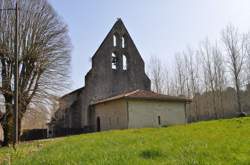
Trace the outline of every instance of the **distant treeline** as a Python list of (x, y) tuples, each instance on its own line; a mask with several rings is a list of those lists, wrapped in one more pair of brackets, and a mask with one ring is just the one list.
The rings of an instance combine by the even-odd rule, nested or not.
[(175, 60), (171, 63), (174, 65), (168, 66), (164, 64), (157, 56), (151, 57), (148, 67), (148, 71), (152, 84), (152, 89), (159, 93), (178, 96), (181, 95), (194, 99), (189, 108), (189, 120), (191, 121), (227, 117), (238, 115), (248, 111), (249, 113), (250, 92), (249, 88), (250, 80), (250, 33), (240, 33), (237, 28), (232, 25), (228, 25), (222, 30), (220, 38), (214, 42), (211, 42), (208, 38), (203, 41), (195, 48), (190, 48), (190, 47), (183, 51), (175, 54)]

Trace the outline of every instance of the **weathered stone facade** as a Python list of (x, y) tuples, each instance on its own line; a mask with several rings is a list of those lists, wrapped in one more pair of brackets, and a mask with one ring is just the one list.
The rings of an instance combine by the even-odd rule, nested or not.
[(157, 127), (173, 125), (179, 124), (183, 124), (187, 123), (186, 118), (186, 107), (187, 101), (181, 101), (179, 100), (173, 101), (165, 99), (165, 100), (157, 99), (157, 97), (151, 98), (140, 98), (142, 97), (134, 98), (129, 98), (123, 97), (114, 100), (110, 100), (100, 103), (93, 105), (95, 114), (92, 116), (95, 118), (93, 121), (95, 131), (102, 131), (116, 129), (140, 128), (149, 127)]
[(76, 129), (79, 128), (81, 117), (77, 114), (79, 114), (78, 111), (80, 109), (79, 102), (80, 102), (79, 97), (81, 92), (83, 88), (80, 88), (60, 98), (59, 103), (59, 110), (54, 114), (55, 119), (58, 119), (57, 123), (57, 127), (64, 128)]
[[(66, 128), (71, 128), (88, 129), (92, 127), (91, 122), (90, 106), (91, 102), (94, 102), (101, 99), (116, 95), (120, 93), (134, 90), (139, 89), (146, 90), (150, 90), (151, 83), (149, 78), (145, 73), (145, 67), (144, 62), (141, 56), (128, 32), (121, 19), (118, 19), (92, 58), (92, 67), (85, 77), (85, 86), (63, 97), (60, 101), (61, 106), (56, 114), (60, 116), (54, 123), (59, 123), (59, 121), (64, 122), (56, 125), (62, 125)], [(58, 114), (63, 114), (61, 116)]]
[[(139, 53), (134, 43), (120, 18), (115, 24), (104, 40), (101, 45), (92, 58), (92, 67), (85, 77), (85, 86), (84, 90), (82, 90), (80, 98), (81, 102), (81, 111), (82, 115), (81, 122), (81, 128), (90, 125), (89, 116), (89, 105), (91, 102), (119, 94), (120, 93), (133, 90), (140, 89), (150, 90), (150, 80), (145, 73), (145, 67), (144, 62)], [(112, 53), (116, 54), (117, 60), (117, 69), (112, 69)], [(125, 55), (127, 59), (127, 70), (123, 70), (123, 55)], [(122, 48), (122, 36), (125, 40), (125, 46), (126, 47)], [(116, 36), (116, 46), (114, 46), (114, 36)]]
[(127, 129), (128, 127), (128, 112), (127, 101), (124, 99), (118, 99), (120, 100), (116, 100), (109, 102), (96, 105), (94, 109), (95, 113), (93, 116), (93, 121), (92, 119), (95, 131), (99, 131), (115, 129)]

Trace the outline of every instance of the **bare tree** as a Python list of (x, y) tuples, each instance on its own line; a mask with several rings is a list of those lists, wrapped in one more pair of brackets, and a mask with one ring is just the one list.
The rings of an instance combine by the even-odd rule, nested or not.
[(191, 67), (190, 69), (190, 63), (194, 61), (191, 58), (190, 60), (190, 55), (191, 49), (187, 49), (189, 50), (187, 52), (183, 52), (182, 54), (182, 58), (181, 59), (184, 66), (182, 69), (183, 75), (185, 81), (184, 82), (185, 86), (184, 84), (184, 92), (186, 96), (190, 98), (192, 94), (190, 93), (192, 93), (191, 88), (191, 83), (190, 85), (191, 81), (190, 82), (191, 78), (190, 73), (191, 69), (190, 71)]
[(238, 111), (243, 114), (241, 102), (240, 90), (242, 83), (242, 75), (245, 63), (245, 59), (247, 55), (247, 45), (248, 47), (247, 36), (244, 34), (239, 34), (238, 29), (231, 25), (228, 25), (222, 32), (222, 40), (224, 44), (225, 48), (225, 54), (227, 58), (227, 61), (229, 69), (232, 79), (234, 83), (234, 86), (236, 90), (237, 101), (238, 107)]
[(172, 89), (170, 88), (172, 88), (171, 85), (171, 77), (170, 76), (172, 75), (169, 74), (169, 70), (167, 66), (165, 66), (164, 69), (164, 75), (163, 73), (164, 79), (164, 87), (165, 91), (164, 89), (164, 94), (171, 95), (173, 95)]
[(186, 79), (185, 66), (184, 60), (181, 55), (181, 53), (180, 55), (179, 53), (175, 55), (175, 75), (176, 91), (177, 95), (185, 95), (186, 93)]
[(219, 49), (217, 44), (216, 43), (214, 47), (213, 45), (213, 52), (212, 61), (214, 69), (214, 87), (216, 91), (216, 99), (218, 103), (217, 106), (216, 104), (218, 110), (221, 112), (223, 117), (224, 117), (224, 113), (223, 98), (223, 90), (225, 90), (226, 86), (226, 81), (227, 83), (226, 77), (226, 73), (225, 62), (224, 62), (222, 53), (220, 49)]
[[(50, 102), (49, 96), (52, 94), (56, 95), (59, 91), (63, 91), (67, 86), (70, 61), (70, 50), (71, 46), (69, 40), (67, 27), (61, 20), (53, 9), (46, 0), (38, 0), (34, 1), (26, 0), (19, 0), (20, 11), (19, 20), (18, 50), (19, 60), (19, 126), (21, 126), (21, 120), (28, 107), (29, 106), (33, 107), (41, 104), (45, 105)], [(13, 92), (13, 86), (14, 50), (14, 22), (15, 14), (8, 11), (0, 11), (0, 51), (0, 57), (1, 63), (0, 67), (1, 73), (1, 85), (0, 90), (4, 98), (5, 108), (5, 112), (1, 120), (4, 132), (4, 144), (6, 145), (10, 142), (12, 133), (12, 120), (13, 116), (12, 112)], [(14, 6), (14, 0), (0, 0), (0, 8), (10, 8)], [(19, 132), (20, 134), (21, 127), (19, 127)]]
[(202, 44), (201, 48), (200, 49), (200, 53), (203, 58), (203, 63), (204, 81), (205, 85), (207, 90), (205, 91), (211, 91), (212, 97), (212, 104), (214, 115), (217, 119), (218, 115), (216, 103), (216, 96), (215, 79), (215, 73), (213, 59), (213, 54), (214, 52), (213, 47), (210, 42), (209, 42), (207, 38)]
[[(174, 77), (172, 76), (174, 75), (167, 74), (169, 75), (168, 78), (168, 82), (167, 80), (168, 85), (167, 83), (168, 87), (167, 94), (170, 95), (175, 96), (179, 95), (177, 93), (177, 86), (175, 82), (176, 82)], [(172, 73), (174, 73), (173, 71)]]
[(164, 69), (162, 64), (159, 58), (155, 56), (151, 56), (149, 64), (150, 65), (149, 68), (150, 71), (149, 72), (152, 82), (152, 88), (155, 92), (160, 93), (164, 93), (165, 89), (165, 79), (166, 74), (164, 73)]
[(41, 104), (32, 107), (30, 106), (28, 107), (22, 121), (22, 128), (25, 129), (41, 128), (45, 128), (47, 123), (50, 122), (54, 114), (59, 107), (59, 101), (58, 103), (59, 97), (57, 96), (52, 95), (47, 98), (51, 100), (47, 105)]
[(188, 85), (186, 85), (188, 89), (188, 97), (193, 98), (192, 106), (192, 110), (196, 118), (197, 121), (198, 119), (200, 114), (199, 103), (199, 98), (198, 96), (201, 91), (200, 90), (200, 85), (201, 77), (199, 72), (201, 68), (200, 67), (200, 61), (196, 52), (190, 48), (185, 52), (183, 52), (183, 54), (185, 61), (186, 70)]
[(250, 84), (250, 33), (248, 33), (247, 37), (248, 35), (247, 39), (248, 37), (248, 49), (247, 47), (248, 53), (246, 63), (247, 64), (246, 68), (247, 66), (246, 70), (247, 82), (245, 83)]
[(182, 63), (185, 63), (186, 73), (186, 81), (188, 81), (187, 85), (186, 85), (188, 89), (187, 89), (189, 98), (190, 97), (193, 97), (195, 94), (196, 93), (200, 92), (200, 84), (199, 86), (200, 79), (200, 75), (199, 70), (200, 72), (200, 66), (199, 59), (196, 52), (190, 48), (189, 48), (184, 52), (183, 53), (183, 57), (185, 61)]

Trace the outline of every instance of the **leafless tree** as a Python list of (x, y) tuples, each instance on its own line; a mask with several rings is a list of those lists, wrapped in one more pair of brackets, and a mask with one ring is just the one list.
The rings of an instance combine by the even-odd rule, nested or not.
[(59, 107), (59, 101), (58, 103), (59, 97), (57, 96), (52, 95), (47, 98), (51, 100), (50, 101), (47, 105), (41, 104), (37, 105), (33, 107), (29, 106), (26, 111), (23, 118), (22, 123), (22, 128), (25, 129), (41, 128), (45, 128), (47, 123), (51, 121), (51, 119), (56, 111)]
[(185, 71), (185, 65), (184, 60), (181, 55), (182, 54), (178, 53), (175, 56), (175, 75), (176, 91), (177, 95), (186, 95), (186, 81), (187, 79)]
[[(34, 107), (37, 105), (46, 105), (51, 101), (49, 96), (52, 94), (57, 95), (59, 91), (63, 91), (68, 85), (70, 58), (70, 51), (71, 47), (68, 35), (67, 27), (61, 20), (54, 10), (46, 0), (38, 0), (34, 1), (26, 0), (19, 0), (20, 11), (19, 18), (18, 48), (19, 62), (19, 126), (21, 125), (21, 119), (29, 106)], [(12, 134), (12, 121), (13, 116), (12, 112), (13, 94), (13, 86), (14, 50), (14, 45), (15, 13), (8, 11), (0, 11), (0, 57), (1, 63), (0, 67), (1, 73), (1, 85), (0, 90), (4, 98), (5, 108), (5, 112), (1, 120), (4, 131), (4, 144), (6, 145), (10, 142)], [(14, 6), (14, 0), (0, 0), (0, 8), (10, 8)], [(20, 133), (21, 128), (19, 127), (19, 133)]]
[(246, 61), (247, 66), (246, 64), (246, 70), (247, 82), (245, 83), (250, 84), (250, 31), (247, 35), (248, 41), (247, 40), (248, 44), (247, 51), (248, 49), (247, 53), (248, 51), (247, 55), (248, 53)]
[(187, 81), (189, 83), (186, 83), (188, 93), (188, 97), (193, 98), (192, 106), (192, 110), (196, 118), (196, 121), (198, 118), (200, 113), (199, 102), (199, 97), (194, 97), (200, 94), (200, 86), (201, 76), (199, 70), (200, 72), (200, 59), (198, 58), (198, 54), (193, 50), (190, 48), (188, 48), (183, 54), (185, 61), (185, 63), (184, 61), (186, 67)]
[(200, 84), (199, 86), (200, 80), (200, 72), (199, 74), (200, 69), (200, 65), (199, 61), (200, 61), (198, 57), (196, 52), (190, 48), (189, 48), (184, 52), (183, 53), (183, 59), (186, 60), (182, 63), (185, 63), (186, 73), (186, 81), (188, 81), (188, 85), (186, 85), (188, 89), (187, 89), (189, 98), (190, 97), (193, 97), (195, 93), (201, 92), (200, 91)]
[(216, 43), (213, 47), (213, 52), (212, 61), (214, 69), (214, 87), (216, 91), (216, 99), (218, 103), (217, 105), (216, 103), (217, 108), (224, 118), (224, 114), (223, 97), (223, 90), (227, 89), (226, 88), (226, 84), (227, 82), (226, 77), (226, 73), (225, 62), (224, 62), (222, 53), (217, 44)]
[[(176, 82), (174, 76), (169, 74), (168, 74), (167, 89), (167, 93), (168, 95), (177, 96), (178, 95), (177, 92), (177, 86), (175, 82)], [(172, 72), (173, 74), (175, 73), (173, 72)]]
[(214, 52), (213, 47), (210, 42), (209, 42), (207, 38), (202, 44), (201, 48), (200, 49), (200, 53), (203, 58), (203, 65), (204, 79), (204, 83), (206, 87), (207, 90), (205, 91), (211, 91), (212, 96), (212, 105), (214, 114), (217, 119), (218, 115), (216, 103), (216, 97), (215, 80), (215, 73), (213, 59), (213, 54)]
[(185, 81), (184, 82), (185, 86), (184, 84), (184, 92), (186, 96), (190, 98), (192, 94), (190, 93), (192, 93), (191, 88), (191, 78), (190, 73), (191, 69), (190, 71), (191, 67), (190, 69), (190, 63), (194, 61), (191, 61), (190, 58), (190, 52), (191, 52), (189, 48), (187, 52), (184, 51), (182, 54), (182, 58), (179, 59), (182, 60), (182, 64), (185, 66), (182, 68), (183, 76)]
[(155, 92), (160, 93), (164, 93), (165, 89), (165, 83), (166, 73), (164, 73), (164, 69), (162, 64), (159, 58), (155, 56), (151, 56), (149, 64), (149, 74), (151, 78), (152, 82), (152, 88)]
[(222, 40), (224, 44), (225, 48), (225, 55), (227, 58), (228, 67), (233, 81), (234, 82), (234, 86), (236, 90), (237, 102), (238, 106), (238, 110), (241, 114), (243, 112), (242, 109), (240, 91), (243, 79), (242, 80), (242, 75), (245, 63), (245, 59), (247, 55), (247, 50), (248, 44), (247, 39), (247, 35), (238, 33), (238, 29), (231, 25), (228, 25), (222, 32)]
[(165, 82), (164, 80), (164, 85), (165, 89), (164, 87), (165, 91), (164, 89), (164, 94), (170, 95), (174, 95), (171, 88), (172, 88), (171, 83), (171, 76), (169, 72), (169, 70), (167, 66), (165, 66), (164, 69), (164, 78)]

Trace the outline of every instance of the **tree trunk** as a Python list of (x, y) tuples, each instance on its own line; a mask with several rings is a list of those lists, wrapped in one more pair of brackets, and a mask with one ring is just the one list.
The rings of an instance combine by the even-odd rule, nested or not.
[(241, 104), (240, 93), (239, 88), (236, 93), (237, 93), (237, 97), (238, 109), (240, 113), (244, 112), (242, 110)]
[[(12, 106), (8, 105), (6, 105), (6, 112), (8, 113), (5, 113), (3, 118), (4, 118), (1, 124), (2, 124), (3, 128), (4, 137), (3, 146), (7, 146), (11, 143), (13, 142), (14, 124), (14, 117), (12, 112)], [(18, 139), (20, 138), (21, 132), (21, 122), (23, 117), (23, 113), (26, 109), (27, 106), (20, 107), (19, 105), (19, 111), (18, 128)]]
[(19, 116), (18, 123), (18, 141), (20, 141), (21, 137), (21, 127), (22, 129), (21, 124), (22, 118), (20, 117)]
[(4, 137), (3, 146), (8, 146), (12, 141), (13, 143), (13, 123), (14, 125), (13, 120), (13, 111), (12, 109), (13, 107), (11, 103), (12, 101), (12, 97), (7, 95), (5, 95), (6, 104), (5, 109), (6, 107), (6, 111), (3, 118), (2, 124)]
[(240, 113), (244, 112), (242, 110), (241, 101), (240, 94), (239, 79), (238, 77), (235, 77), (236, 92), (237, 101), (239, 114)]
[(21, 123), (22, 125), (22, 120), (25, 113), (27, 109), (27, 107), (28, 105), (24, 103), (23, 104), (19, 104), (19, 111), (18, 126), (18, 137), (20, 140), (21, 137), (22, 127)]
[(5, 118), (2, 125), (3, 129), (4, 138), (3, 145), (4, 146), (8, 146), (13, 140), (13, 115), (11, 114), (7, 114), (9, 115), (5, 115), (4, 118)]
[(216, 99), (215, 96), (216, 98), (214, 89), (212, 89), (212, 94), (213, 100), (212, 98), (213, 102), (213, 106), (214, 114), (216, 116), (214, 116), (216, 120), (218, 118), (217, 109), (216, 103)]
[(5, 96), (4, 94), (5, 102), (5, 109), (6, 111), (3, 117), (3, 119), (1, 123), (2, 124), (4, 137), (3, 146), (7, 146), (11, 143), (13, 142), (13, 130), (14, 132), (13, 128), (14, 124), (13, 118), (14, 120), (13, 115), (13, 109), (12, 111), (13, 106), (12, 101), (13, 97), (7, 94)]

